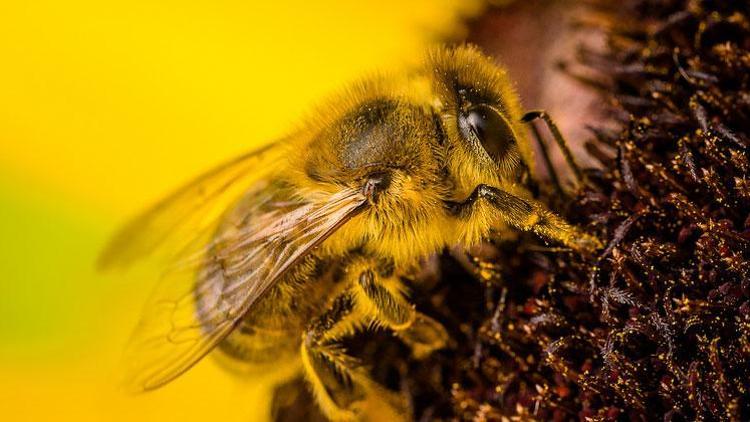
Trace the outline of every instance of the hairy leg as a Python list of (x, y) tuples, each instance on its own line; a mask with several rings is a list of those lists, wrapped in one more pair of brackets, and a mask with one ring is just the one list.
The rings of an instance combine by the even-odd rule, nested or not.
[(498, 212), (499, 216), (511, 226), (524, 231), (531, 231), (543, 238), (555, 241), (579, 251), (592, 252), (602, 246), (598, 239), (579, 230), (549, 210), (542, 204), (536, 201), (519, 197), (498, 188), (486, 185), (478, 185), (466, 200), (459, 202), (446, 202), (448, 212), (459, 218), (469, 218), (480, 203), (488, 203)]
[(301, 347), (301, 353), (304, 373), (305, 377), (312, 389), (313, 394), (323, 414), (331, 420), (340, 421), (350, 421), (358, 419), (355, 404), (365, 399), (365, 392), (358, 383), (353, 382), (353, 377), (358, 376), (356, 361), (347, 355), (337, 342), (327, 338), (327, 333), (349, 317), (354, 311), (354, 298), (351, 291), (345, 291), (334, 300), (323, 314), (311, 321), (304, 335)]
[(360, 272), (356, 283), (357, 301), (363, 311), (363, 316), (372, 323), (389, 328), (403, 341), (411, 347), (414, 357), (419, 358), (425, 357), (435, 350), (442, 348), (447, 344), (448, 336), (442, 325), (433, 319), (415, 310), (413, 306), (405, 300), (403, 293), (403, 287), (397, 277), (391, 276), (384, 276), (372, 269), (366, 269)]
[(395, 421), (408, 420), (407, 404), (402, 397), (371, 380), (368, 375), (355, 359), (349, 356), (341, 345), (340, 340), (366, 324), (367, 319), (357, 298), (356, 286), (351, 286), (333, 300), (326, 312), (311, 321), (303, 339), (301, 351), (304, 373), (322, 413), (329, 419), (337, 421), (365, 420), (391, 420)]

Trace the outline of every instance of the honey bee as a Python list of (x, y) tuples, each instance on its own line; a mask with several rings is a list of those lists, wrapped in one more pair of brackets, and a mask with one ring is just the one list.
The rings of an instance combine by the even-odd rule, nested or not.
[[(136, 219), (115, 237), (100, 259), (104, 267), (128, 264), (155, 251), (169, 262), (125, 352), (125, 384), (131, 391), (153, 390), (180, 376), (211, 351), (225, 359), (266, 373), (296, 361), (324, 415), (333, 420), (364, 419), (363, 404), (373, 395), (384, 397), (391, 393), (371, 380), (339, 344), (342, 339), (356, 331), (379, 327), (392, 330), (419, 358), (445, 346), (449, 337), (440, 323), (409, 304), (406, 282), (419, 268), (421, 260), (447, 247), (474, 245), (491, 236), (502, 236), (511, 228), (535, 233), (542, 238), (582, 251), (599, 247), (596, 239), (574, 227), (533, 199), (527, 185), (534, 177), (532, 148), (526, 137), (521, 105), (504, 70), (471, 46), (430, 49), (420, 66), (402, 75), (372, 77), (354, 85), (324, 106), (289, 137), (226, 163), (192, 181)], [(405, 407), (393, 396), (385, 400), (405, 417)]]

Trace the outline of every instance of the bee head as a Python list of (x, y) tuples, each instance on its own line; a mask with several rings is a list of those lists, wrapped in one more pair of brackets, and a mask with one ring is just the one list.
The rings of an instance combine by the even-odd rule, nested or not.
[(519, 178), (523, 169), (531, 162), (531, 149), (526, 139), (521, 117), (522, 109), (506, 72), (472, 46), (434, 49), (428, 54), (426, 71), (431, 73), (432, 87), (435, 102), (434, 106), (439, 114), (449, 147), (448, 164), (452, 173), (469, 185), (481, 183), (513, 182)]

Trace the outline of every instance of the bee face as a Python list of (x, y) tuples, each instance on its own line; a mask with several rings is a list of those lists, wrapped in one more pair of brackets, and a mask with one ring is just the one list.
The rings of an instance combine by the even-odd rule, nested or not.
[(465, 47), (454, 49), (439, 49), (428, 55), (427, 68), (433, 82), (433, 90), (445, 132), (451, 148), (448, 165), (452, 173), (457, 175), (459, 185), (474, 186), (479, 183), (493, 184), (517, 181), (524, 163), (528, 168), (531, 161), (531, 150), (526, 140), (520, 119), (522, 114), (519, 102), (505, 71), (473, 48)]

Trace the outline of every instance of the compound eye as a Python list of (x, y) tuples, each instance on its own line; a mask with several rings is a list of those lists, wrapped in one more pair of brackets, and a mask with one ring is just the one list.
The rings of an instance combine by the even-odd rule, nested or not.
[(486, 105), (477, 105), (470, 108), (465, 114), (459, 116), (458, 122), (461, 133), (466, 139), (470, 139), (475, 138), (480, 142), (487, 153), (493, 158), (497, 160), (501, 159), (507, 152), (514, 141), (514, 134), (507, 120), (491, 107)]

